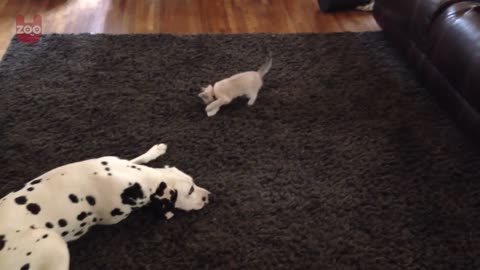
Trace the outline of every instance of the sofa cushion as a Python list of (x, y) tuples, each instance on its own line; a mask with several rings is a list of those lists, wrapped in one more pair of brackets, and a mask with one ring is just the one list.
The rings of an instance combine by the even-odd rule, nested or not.
[[(426, 35), (432, 22), (433, 22), (436, 16), (451, 5), (465, 0), (411, 0), (407, 1), (389, 0), (377, 0), (375, 3), (374, 14), (377, 20), (383, 29), (392, 30), (398, 34), (403, 36), (411, 40), (422, 50), (426, 49), (428, 42)], [(394, 30), (391, 28), (397, 28)]]

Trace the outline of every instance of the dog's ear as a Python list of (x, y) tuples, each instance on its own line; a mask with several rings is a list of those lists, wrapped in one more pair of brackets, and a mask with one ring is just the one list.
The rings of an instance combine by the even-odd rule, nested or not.
[(154, 193), (150, 197), (151, 204), (157, 214), (164, 216), (167, 220), (174, 216), (173, 212), (177, 198), (178, 193), (176, 189), (169, 188), (165, 182), (161, 182)]

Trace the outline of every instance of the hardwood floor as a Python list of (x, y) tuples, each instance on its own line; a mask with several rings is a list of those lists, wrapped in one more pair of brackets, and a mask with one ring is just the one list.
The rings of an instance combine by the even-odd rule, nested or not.
[(374, 31), (379, 29), (370, 13), (351, 11), (329, 14), (320, 11), (316, 0), (15, 0), (0, 0), (0, 58), (3, 54), (16, 31), (15, 20), (17, 14), (25, 15), (27, 22), (32, 20), (34, 14), (42, 15), (43, 33), (162, 33), (192, 34), (201, 33), (246, 33), (265, 32), (280, 33), (313, 32), (370, 31)]

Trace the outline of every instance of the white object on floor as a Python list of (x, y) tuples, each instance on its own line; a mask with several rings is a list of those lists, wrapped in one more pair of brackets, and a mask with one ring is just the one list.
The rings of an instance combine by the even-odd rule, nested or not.
[(373, 11), (373, 6), (374, 8), (375, 1), (373, 1), (370, 3), (365, 5), (359, 6), (356, 8), (358, 10), (370, 12)]

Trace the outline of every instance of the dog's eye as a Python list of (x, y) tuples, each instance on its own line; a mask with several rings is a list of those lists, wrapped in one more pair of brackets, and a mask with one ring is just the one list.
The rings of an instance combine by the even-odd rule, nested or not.
[(188, 195), (191, 195), (194, 191), (194, 186), (192, 186), (189, 191)]

